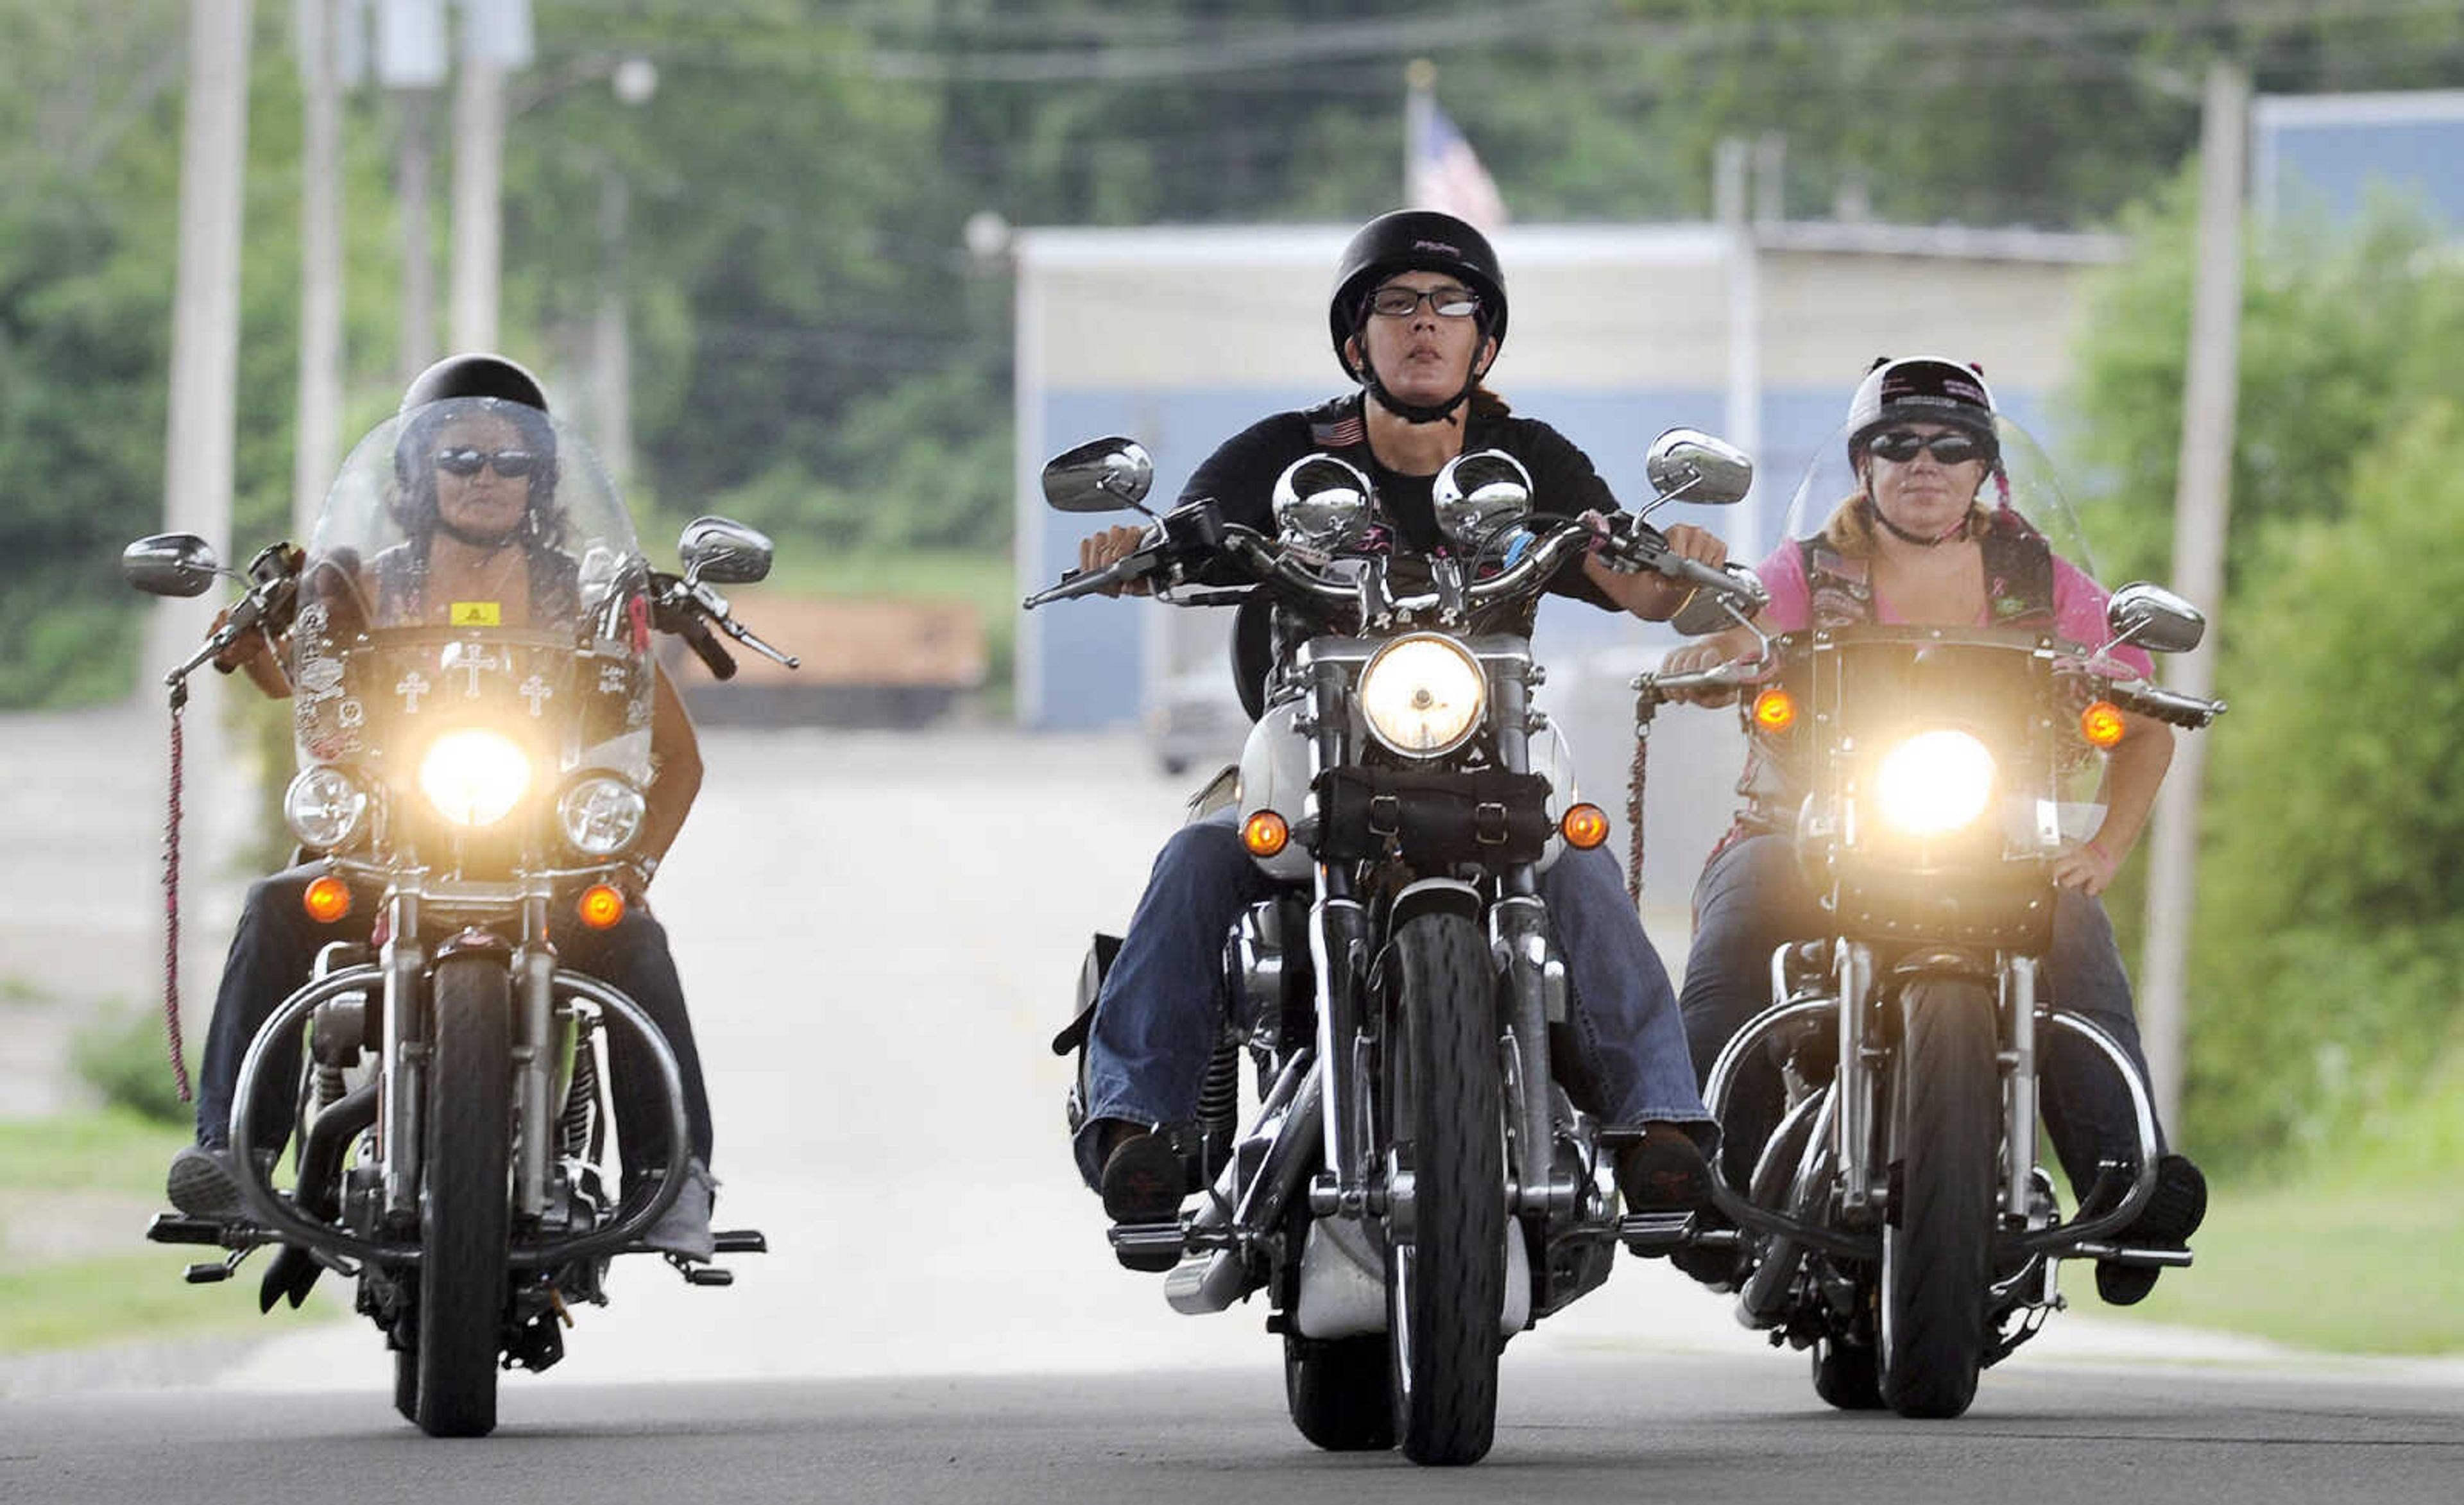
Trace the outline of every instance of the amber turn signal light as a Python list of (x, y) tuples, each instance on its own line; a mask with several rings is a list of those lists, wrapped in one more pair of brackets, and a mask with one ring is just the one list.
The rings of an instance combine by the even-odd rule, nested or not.
[(586, 927), (596, 930), (605, 930), (612, 927), (622, 919), (626, 911), (626, 902), (621, 891), (610, 885), (602, 883), (593, 885), (583, 891), (577, 903), (578, 917)]
[(1754, 699), (1751, 715), (1756, 727), (1765, 732), (1776, 733), (1788, 730), (1796, 719), (1796, 709), (1793, 697), (1783, 689), (1773, 687), (1762, 691)]
[(341, 878), (329, 874), (311, 880), (303, 894), (303, 907), (311, 918), (321, 924), (332, 924), (346, 917), (352, 908), (352, 899), (348, 885)]
[(1272, 810), (1261, 810), (1248, 817), (1242, 826), (1242, 837), (1244, 848), (1254, 856), (1262, 858), (1274, 856), (1286, 849), (1289, 840), (1289, 828), (1284, 818)]
[(2097, 699), (2082, 710), (2079, 719), (2080, 733), (2090, 744), (2101, 749), (2110, 749), (2123, 740), (2126, 729), (2122, 711), (2110, 702)]
[(1609, 819), (1599, 807), (1586, 803), (1578, 803), (1568, 808), (1561, 817), (1560, 826), (1561, 831), (1568, 843), (1576, 849), (1588, 851), (1600, 846), (1609, 834)]

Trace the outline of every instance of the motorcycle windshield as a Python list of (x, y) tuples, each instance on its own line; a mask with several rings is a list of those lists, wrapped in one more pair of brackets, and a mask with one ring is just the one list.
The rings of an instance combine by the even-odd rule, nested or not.
[(580, 766), (605, 768), (647, 783), (651, 698), (647, 568), (625, 506), (582, 435), (542, 410), (495, 399), (460, 398), (427, 405), (385, 421), (352, 450), (328, 494), (308, 545), (292, 641), (296, 744), (300, 764), (350, 762), (399, 784), (443, 733), (464, 728), (500, 732), (522, 749), (544, 786)]
[[(1787, 537), (1793, 542), (1821, 537), (1850, 543), (1893, 520), (1926, 539), (2013, 517), (2046, 540), (2053, 553), (2094, 579), (2099, 574), (2083, 532), (2066, 500), (2051, 459), (2032, 435), (2008, 416), (1996, 416), (1993, 446), (1974, 458), (1945, 463), (1932, 447), (1945, 425), (1923, 423), (1894, 425), (1861, 436), (1843, 427), (1823, 442), (1796, 488), (1788, 516)], [(1883, 492), (1884, 517), (1877, 520), (1873, 494)], [(1923, 450), (1908, 443), (1917, 434), (1929, 439)], [(1884, 454), (1874, 453), (1875, 442), (1883, 442)]]

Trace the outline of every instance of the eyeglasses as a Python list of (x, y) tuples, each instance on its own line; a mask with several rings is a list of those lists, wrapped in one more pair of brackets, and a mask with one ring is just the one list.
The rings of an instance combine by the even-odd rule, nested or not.
[(1895, 430), (1876, 434), (1866, 442), (1865, 449), (1873, 455), (1896, 463), (1909, 462), (1922, 451), (1929, 451), (1936, 460), (1947, 466), (1990, 457), (1991, 448), (1976, 436), (1959, 431), (1947, 431), (1930, 435), (1922, 435), (1912, 431)]
[(1423, 291), (1400, 284), (1389, 284), (1375, 289), (1369, 300), (1370, 311), (1384, 317), (1404, 318), (1412, 316), (1424, 299), (1437, 316), (1451, 319), (1468, 318), (1477, 313), (1481, 305), (1479, 297), (1469, 289), (1449, 285)]
[(465, 447), (440, 451), (435, 457), (436, 467), (451, 475), (463, 477), (474, 476), (484, 468), (493, 465), (498, 476), (513, 479), (528, 476), (539, 464), (539, 457), (529, 451), (513, 449), (491, 452)]

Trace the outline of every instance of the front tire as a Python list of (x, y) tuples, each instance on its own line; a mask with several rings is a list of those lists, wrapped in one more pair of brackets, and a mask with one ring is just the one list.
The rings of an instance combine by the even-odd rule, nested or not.
[(433, 1046), (427, 1072), (419, 1311), (417, 1315), (417, 1424), (430, 1436), (483, 1436), (495, 1429), (501, 1330), (506, 1304), (509, 1207), (508, 1148), (511, 1136), (510, 981), (502, 963), (490, 956), (451, 957), (436, 967), (433, 984)]
[(1390, 1215), (1387, 1269), (1395, 1424), (1405, 1456), (1419, 1464), (1463, 1465), (1482, 1459), (1493, 1445), (1507, 1234), (1494, 973), (1487, 945), (1473, 923), (1458, 915), (1424, 915), (1409, 920), (1395, 935), (1390, 961), (1396, 997), (1381, 1055), (1384, 1121), (1396, 1167), (1414, 1179), (1408, 1231)]
[(1987, 1340), (1986, 1304), (1991, 1283), (2001, 1112), (1995, 1007), (1987, 988), (1970, 980), (1919, 979), (1901, 993), (1903, 1030), (1893, 1098), (1898, 1193), (1881, 1239), (1880, 1395), (1901, 1416), (1956, 1418), (1972, 1403)]

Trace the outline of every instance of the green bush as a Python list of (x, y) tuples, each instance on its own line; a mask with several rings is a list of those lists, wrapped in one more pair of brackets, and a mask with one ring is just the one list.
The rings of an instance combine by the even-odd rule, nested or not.
[(153, 1121), (184, 1125), (193, 1118), (193, 1105), (180, 1102), (167, 1053), (160, 1013), (121, 1004), (108, 1006), (74, 1036), (71, 1047), (71, 1066), (108, 1104), (126, 1108)]

